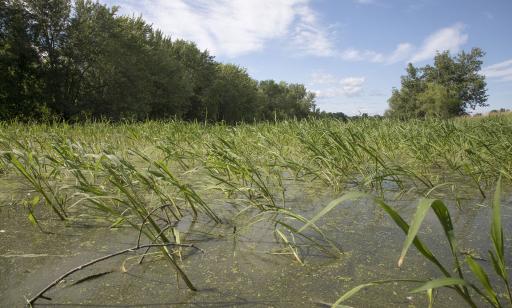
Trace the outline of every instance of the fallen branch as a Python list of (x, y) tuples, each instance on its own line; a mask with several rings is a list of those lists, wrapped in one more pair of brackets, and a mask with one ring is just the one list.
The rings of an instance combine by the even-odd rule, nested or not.
[(31, 308), (35, 301), (40, 298), (49, 299), (49, 298), (44, 296), (44, 292), (45, 293), (65, 278), (70, 275), (80, 270), (107, 259), (127, 253), (136, 251), (141, 249), (155, 247), (173, 246), (193, 248), (203, 251), (201, 249), (191, 244), (164, 243), (162, 244), (156, 244), (138, 245), (134, 247), (122, 250), (99, 258), (93, 260), (72, 269), (67, 272), (59, 277), (39, 292), (32, 298), (27, 300), (27, 306)]

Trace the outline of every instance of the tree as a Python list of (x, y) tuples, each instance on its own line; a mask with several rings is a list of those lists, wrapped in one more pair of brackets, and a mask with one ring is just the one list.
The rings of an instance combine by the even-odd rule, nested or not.
[(207, 112), (210, 106), (211, 102), (208, 96), (209, 90), (213, 83), (215, 78), (217, 64), (212, 56), (206, 51), (200, 51), (194, 43), (182, 40), (177, 40), (172, 43), (171, 50), (171, 54), (183, 65), (188, 82), (192, 88), (192, 92), (189, 98), (189, 103), (188, 110), (185, 115), (185, 118), (191, 120), (195, 119), (204, 120), (208, 117)]
[(423, 117), (424, 113), (418, 100), (418, 95), (425, 90), (424, 76), (421, 70), (415, 67), (410, 63), (409, 63), (406, 70), (407, 75), (401, 77), (401, 82), (402, 86), (400, 90), (394, 88), (392, 91), (392, 96), (388, 101), (390, 109), (386, 111), (386, 115), (402, 119), (414, 117)]
[(103, 57), (105, 57), (107, 52), (111, 52), (108, 47), (113, 35), (116, 24), (115, 15), (117, 11), (116, 7), (110, 8), (97, 2), (93, 2), (89, 0), (77, 0), (74, 4), (74, 11), (70, 19), (70, 24), (68, 28), (68, 43), (63, 49), (63, 55), (66, 59), (67, 63), (66, 78), (66, 95), (67, 99), (61, 108), (66, 119), (78, 119), (85, 115), (91, 115), (95, 106), (95, 93), (102, 89), (102, 78), (98, 75), (99, 67)]
[(451, 117), (466, 114), (469, 109), (474, 109), (479, 106), (487, 106), (487, 100), (485, 76), (480, 73), (484, 52), (478, 48), (474, 48), (468, 53), (463, 51), (453, 58), (448, 51), (436, 54), (433, 65), (417, 68), (409, 63), (406, 75), (401, 77), (401, 89), (393, 89), (392, 95), (388, 101), (390, 107), (385, 115), (400, 118), (406, 118), (430, 116), (436, 116)]
[(225, 121), (229, 123), (234, 123), (240, 121), (251, 121), (259, 118), (259, 100), (257, 82), (249, 76), (245, 69), (233, 64), (218, 64), (215, 76), (215, 81), (211, 88), (208, 96), (211, 102), (208, 107), (208, 118), (217, 121)]
[(67, 42), (71, 8), (71, 0), (26, 0), (26, 9), (31, 17), (30, 22), (34, 32), (35, 44), (41, 63), (40, 71), (46, 105), (60, 114), (63, 112), (63, 107), (68, 99), (66, 95), (66, 76), (67, 64), (62, 52)]
[(273, 80), (266, 80), (259, 82), (259, 91), (262, 98), (262, 117), (267, 120), (293, 118), (304, 118), (313, 113), (316, 107), (315, 102), (315, 95), (307, 90), (303, 84), (288, 84), (284, 82), (277, 83)]
[(458, 93), (454, 90), (446, 87), (437, 83), (428, 82), (423, 92), (419, 93), (417, 97), (421, 112), (424, 117), (429, 117), (448, 118), (454, 115), (459, 115), (463, 113), (460, 109), (462, 106), (460, 97), (458, 97)]
[(14, 0), (12, 1), (0, 1), (0, 120), (16, 118), (23, 119), (32, 119), (40, 117), (46, 110), (45, 106), (41, 102), (42, 97), (41, 92), (42, 88), (42, 84), (38, 70), (41, 64), (37, 51), (34, 47), (34, 32), (30, 21), (31, 17), (24, 7), (21, 1)]
[(16, 118), (25, 120), (34, 119), (43, 120), (50, 117), (70, 121), (79, 121), (86, 118), (104, 118), (112, 120), (133, 119), (138, 120), (176, 118), (190, 120), (201, 120), (226, 121), (230, 123), (275, 118), (303, 118), (315, 111), (314, 95), (307, 90), (304, 85), (270, 81), (259, 83), (248, 75), (245, 69), (235, 65), (218, 63), (207, 51), (200, 51), (193, 42), (171, 39), (139, 17), (117, 16), (117, 7), (111, 7), (92, 0), (0, 0), (0, 121)]

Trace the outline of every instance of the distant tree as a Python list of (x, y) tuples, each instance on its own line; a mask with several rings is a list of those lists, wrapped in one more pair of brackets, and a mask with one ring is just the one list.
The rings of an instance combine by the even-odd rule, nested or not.
[(478, 48), (474, 48), (468, 53), (463, 51), (453, 58), (448, 51), (436, 54), (433, 65), (417, 68), (410, 63), (407, 68), (407, 75), (401, 77), (401, 89), (393, 89), (392, 95), (388, 102), (390, 107), (385, 115), (400, 118), (406, 118), (432, 116), (452, 117), (466, 114), (469, 109), (474, 109), (479, 106), (487, 106), (487, 100), (485, 76), (480, 73), (484, 52)]
[(240, 121), (251, 121), (255, 119), (259, 116), (260, 110), (258, 90), (256, 81), (250, 77), (245, 69), (233, 64), (218, 64), (216, 69), (215, 80), (212, 86), (209, 90), (208, 96), (211, 101), (208, 106), (208, 118), (217, 121), (225, 121), (229, 123), (234, 123)]
[(277, 84), (274, 80), (265, 80), (260, 82), (259, 83), (259, 90), (262, 100), (262, 117), (267, 120), (293, 118), (304, 118), (315, 112), (316, 107), (315, 102), (315, 95), (306, 89), (304, 85), (300, 84), (289, 84), (283, 81)]
[(262, 117), (268, 120), (275, 119), (279, 119), (286, 118), (287, 115), (282, 106), (284, 102), (285, 96), (286, 86), (283, 84), (277, 83), (273, 80), (265, 80), (259, 82), (258, 86), (262, 101), (263, 108), (262, 109)]
[(446, 87), (437, 83), (427, 82), (425, 90), (417, 95), (418, 104), (424, 117), (431, 117), (448, 118), (455, 115), (461, 115), (465, 113), (462, 109), (461, 99), (458, 96), (455, 90)]
[(184, 68), (184, 74), (186, 74), (186, 78), (192, 89), (191, 95), (189, 98), (189, 103), (188, 110), (185, 115), (186, 118), (191, 120), (195, 119), (204, 120), (208, 117), (207, 113), (211, 102), (208, 96), (210, 88), (214, 82), (216, 73), (216, 68), (217, 64), (212, 56), (206, 51), (200, 51), (194, 43), (182, 40), (178, 40), (173, 42), (170, 50), (172, 55), (181, 63)]
[(287, 87), (288, 88), (286, 100), (286, 107), (285, 107), (288, 111), (290, 117), (303, 118), (307, 117), (310, 113), (314, 111), (316, 107), (315, 102), (315, 95), (313, 92), (309, 92), (303, 84), (288, 84)]
[(402, 86), (400, 90), (394, 88), (392, 91), (392, 96), (388, 101), (390, 109), (386, 111), (386, 115), (401, 118), (422, 117), (425, 115), (418, 100), (418, 95), (424, 91), (426, 87), (424, 80), (424, 76), (421, 70), (415, 67), (410, 63), (409, 63), (406, 70), (407, 75), (401, 77), (401, 82)]
[(348, 121), (350, 118), (349, 116), (342, 112), (329, 112), (316, 110), (314, 114), (311, 115), (312, 117), (317, 118), (337, 119), (346, 122), (344, 121)]
[(39, 69), (41, 62), (36, 49), (34, 46), (35, 42), (33, 28), (31, 24), (31, 15), (26, 11), (22, 2), (14, 0), (12, 1), (0, 1), (0, 120), (5, 120), (14, 118), (27, 119), (33, 119), (41, 117), (47, 110), (42, 102), (42, 83), (40, 79)]
[(68, 41), (71, 7), (71, 0), (26, 0), (26, 10), (30, 15), (31, 19), (29, 23), (33, 30), (35, 40), (34, 41), (40, 60), (41, 66), (39, 71), (43, 87), (44, 103), (50, 108), (60, 114), (64, 111), (64, 107), (69, 98), (67, 95), (67, 59), (63, 56), (63, 51)]
[(231, 123), (275, 118), (304, 118), (315, 112), (314, 94), (308, 91), (304, 85), (270, 81), (259, 83), (248, 75), (245, 69), (235, 65), (218, 63), (207, 51), (200, 51), (193, 42), (171, 39), (139, 17), (117, 16), (117, 7), (111, 7), (92, 0), (0, 0), (0, 121), (14, 118), (46, 120), (50, 117), (73, 121), (79, 121), (85, 118), (106, 118), (111, 120), (132, 119), (138, 120), (175, 118), (193, 120), (225, 121)]
[(328, 116), (331, 117), (345, 121), (347, 121), (349, 118), (345, 113), (341, 112), (336, 112), (334, 113), (328, 113)]

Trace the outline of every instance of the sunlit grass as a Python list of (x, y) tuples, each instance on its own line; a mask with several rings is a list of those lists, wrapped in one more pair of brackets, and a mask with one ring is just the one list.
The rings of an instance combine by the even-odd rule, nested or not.
[[(161, 256), (168, 260), (190, 289), (196, 288), (181, 268), (179, 251), (171, 251), (163, 244), (183, 242), (176, 225), (188, 216), (193, 221), (205, 220), (213, 224), (232, 225), (234, 236), (263, 222), (271, 226), (275, 239), (297, 263), (304, 264), (303, 246), (313, 247), (332, 257), (342, 256), (343, 243), (335, 243), (325, 235), (318, 220), (343, 201), (370, 195), (409, 237), (401, 262), (410, 245), (414, 245), (425, 257), (439, 268), (445, 279), (427, 290), (442, 286), (454, 289), (471, 305), (472, 297), (461, 271), (454, 275), (415, 237), (422, 220), (418, 218), (410, 225), (384, 200), (397, 199), (406, 194), (429, 198), (419, 203), (417, 217), (423, 217), (430, 208), (434, 210), (449, 241), (456, 268), (466, 263), (482, 284), (481, 295), (492, 305), (497, 305), (493, 287), (489, 288), (485, 273), (474, 259), (459, 260), (448, 209), (439, 199), (448, 198), (456, 201), (467, 192), (476, 192), (484, 200), (501, 175), (504, 185), (510, 185), (512, 176), (512, 116), (496, 116), (476, 119), (434, 120), (400, 122), (370, 119), (345, 122), (333, 120), (309, 120), (237, 125), (186, 123), (177, 121), (133, 123), (36, 124), (0, 123), (0, 176), (11, 177), (24, 184), (31, 194), (24, 202), (28, 217), (35, 224), (39, 223), (34, 208), (45, 205), (59, 220), (73, 221), (87, 214), (106, 221), (113, 227), (130, 226), (149, 244), (161, 244)], [(298, 184), (344, 195), (308, 219), (295, 204), (288, 202), (288, 188)], [(498, 221), (493, 227), (493, 264), (498, 275), (508, 284), (500, 227)], [(212, 202), (210, 195), (223, 195), (222, 202)], [(499, 209), (495, 201), (493, 221), (497, 221)], [(373, 282), (367, 286), (386, 282)]]

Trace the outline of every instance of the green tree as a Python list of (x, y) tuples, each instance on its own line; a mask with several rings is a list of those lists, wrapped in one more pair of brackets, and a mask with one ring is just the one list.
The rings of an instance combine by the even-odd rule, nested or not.
[(424, 91), (418, 94), (417, 99), (423, 116), (428, 117), (448, 118), (454, 115), (463, 114), (461, 100), (456, 91), (437, 83), (428, 82)]
[(437, 54), (434, 59), (434, 66), (427, 65), (423, 69), (426, 81), (437, 83), (451, 89), (456, 92), (461, 101), (461, 112), (471, 109), (487, 106), (486, 102), (487, 100), (485, 76), (479, 73), (483, 62), (481, 60), (485, 54), (480, 48), (474, 48), (468, 53), (462, 51), (453, 58), (448, 51)]
[(96, 79), (99, 75), (97, 72), (102, 58), (106, 53), (112, 51), (107, 48), (111, 42), (116, 24), (115, 15), (117, 11), (116, 7), (110, 8), (97, 2), (80, 0), (74, 2), (74, 11), (70, 19), (70, 24), (68, 30), (68, 42), (63, 49), (63, 55), (65, 56), (67, 64), (66, 75), (66, 95), (67, 99), (63, 104), (62, 108), (64, 117), (68, 119), (78, 119), (86, 114), (91, 115), (94, 108), (94, 101), (93, 99), (95, 92), (102, 90), (102, 78)]
[(71, 0), (26, 0), (26, 9), (29, 13), (31, 17), (30, 23), (33, 28), (34, 33), (35, 43), (41, 63), (40, 71), (45, 103), (49, 108), (61, 114), (68, 98), (66, 95), (67, 81), (66, 77), (67, 65), (66, 59), (62, 53), (63, 49), (67, 43), (71, 9)]
[[(417, 68), (410, 63), (407, 68), (407, 75), (401, 77), (401, 89), (394, 89), (388, 102), (390, 106), (385, 115), (400, 118), (420, 117), (436, 115), (446, 117), (451, 117), (466, 114), (469, 109), (474, 109), (479, 106), (487, 106), (486, 102), (487, 98), (485, 77), (480, 73), (484, 52), (478, 48), (474, 48), (468, 53), (463, 51), (453, 58), (448, 51), (436, 54), (433, 65)], [(438, 104), (447, 104), (442, 107)]]
[(38, 54), (34, 46), (34, 37), (33, 28), (30, 21), (32, 17), (25, 9), (21, 1), (14, 0), (12, 1), (0, 1), (0, 120), (5, 120), (14, 118), (27, 119), (37, 119), (47, 110), (41, 103), (42, 95), (41, 97), (42, 84), (39, 73), (39, 68), (41, 64)]
[(172, 55), (183, 65), (188, 82), (192, 88), (192, 93), (189, 100), (188, 110), (185, 115), (186, 119), (193, 120), (195, 119), (204, 120), (208, 117), (207, 112), (211, 101), (208, 96), (209, 90), (213, 83), (215, 78), (217, 64), (212, 56), (206, 51), (200, 51), (194, 43), (182, 40), (177, 40), (172, 43), (171, 50)]
[(172, 40), (139, 17), (117, 16), (117, 8), (90, 0), (0, 0), (0, 119), (44, 119), (53, 114), (65, 120), (78, 121), (88, 117), (118, 120), (127, 118), (139, 120), (173, 118), (235, 122), (275, 118), (303, 118), (315, 111), (314, 95), (301, 84), (276, 83), (272, 80), (259, 83), (251, 78), (245, 69), (235, 65), (218, 63), (208, 52), (199, 50), (194, 43), (181, 40)]
[(308, 91), (304, 85), (300, 84), (288, 84), (283, 81), (277, 83), (273, 80), (267, 80), (259, 82), (259, 89), (262, 100), (262, 117), (267, 120), (293, 118), (304, 118), (315, 112), (316, 107), (315, 102), (315, 97), (314, 93)]
[(208, 106), (208, 118), (214, 120), (221, 121), (225, 121), (229, 123), (234, 123), (240, 121), (252, 121), (259, 118), (260, 108), (258, 90), (256, 81), (250, 77), (245, 69), (233, 64), (218, 64), (216, 72), (214, 84), (210, 89), (209, 97), (212, 103)]

